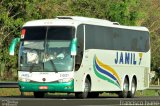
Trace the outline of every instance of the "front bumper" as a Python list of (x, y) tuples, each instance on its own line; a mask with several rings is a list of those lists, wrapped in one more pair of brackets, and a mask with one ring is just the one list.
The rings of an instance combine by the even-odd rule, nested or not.
[[(35, 82), (37, 83), (33, 82), (23, 82), (19, 81), (18, 84), (19, 82), (19, 88), (21, 92), (74, 92), (74, 80), (73, 80), (69, 82), (57, 83), (59, 82), (54, 83), (44, 82), (46, 83), (42, 82)], [(40, 87), (44, 87), (43, 86), (47, 87), (47, 89), (40, 89)]]

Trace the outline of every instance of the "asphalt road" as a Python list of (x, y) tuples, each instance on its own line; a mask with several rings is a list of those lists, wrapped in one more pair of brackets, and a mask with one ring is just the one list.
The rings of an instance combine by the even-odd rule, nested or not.
[(148, 97), (144, 97), (126, 98), (119, 98), (116, 96), (109, 96), (96, 98), (78, 99), (71, 95), (67, 96), (61, 95), (49, 95), (44, 98), (35, 98), (31, 96), (22, 96), (24, 97), (18, 96), (0, 97), (0, 106), (119, 106), (123, 105), (128, 106), (138, 105), (143, 106), (160, 106), (160, 96)]

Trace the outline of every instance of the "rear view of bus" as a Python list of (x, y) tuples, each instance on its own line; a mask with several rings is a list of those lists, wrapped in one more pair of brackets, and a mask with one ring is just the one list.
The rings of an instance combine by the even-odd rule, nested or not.
[(73, 83), (74, 85), (73, 76), (73, 67), (74, 61), (73, 57), (75, 56), (71, 55), (71, 49), (72, 51), (72, 55), (74, 52), (74, 42), (75, 28), (72, 26), (64, 26), (52, 25), (52, 20), (40, 20), (42, 21), (37, 21), (29, 22), (24, 25), (22, 29), (20, 44), (19, 55), (19, 69), (18, 73), (19, 83), (19, 87), (21, 92), (34, 92), (34, 96), (37, 97), (44, 97), (45, 92), (73, 92), (74, 88)]

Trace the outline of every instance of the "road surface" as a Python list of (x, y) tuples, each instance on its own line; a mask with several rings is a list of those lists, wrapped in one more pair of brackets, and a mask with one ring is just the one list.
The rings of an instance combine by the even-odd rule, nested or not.
[(44, 98), (35, 98), (32, 96), (22, 96), (24, 97), (18, 96), (10, 96), (0, 97), (0, 106), (119, 106), (123, 105), (128, 106), (138, 105), (143, 106), (160, 106), (160, 96), (148, 97), (144, 97), (126, 98), (119, 98), (116, 96), (102, 96), (98, 98), (94, 98), (80, 99), (75, 98), (73, 95), (66, 96), (62, 95), (48, 95)]

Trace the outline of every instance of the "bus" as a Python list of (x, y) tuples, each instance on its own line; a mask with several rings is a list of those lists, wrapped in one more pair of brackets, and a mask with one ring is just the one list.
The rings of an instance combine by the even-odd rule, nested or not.
[(14, 55), (14, 51), (16, 46), (19, 41), (20, 43), (18, 57), (18, 82), (19, 88), (21, 92), (33, 92), (35, 98), (41, 98), (45, 96), (45, 93), (52, 93), (59, 92), (70, 93), (74, 93), (76, 98), (98, 97), (100, 93), (106, 92), (118, 94), (119, 97), (124, 98), (129, 98), (134, 97), (136, 90), (143, 90), (149, 88), (150, 60), (150, 42), (149, 31), (146, 27), (136, 26), (127, 26), (121, 25), (116, 22), (112, 22), (107, 20), (75, 16), (58, 16), (53, 19), (46, 19), (36, 20), (30, 21), (24, 24), (21, 31), (21, 37), (13, 39), (10, 46), (10, 55)]

